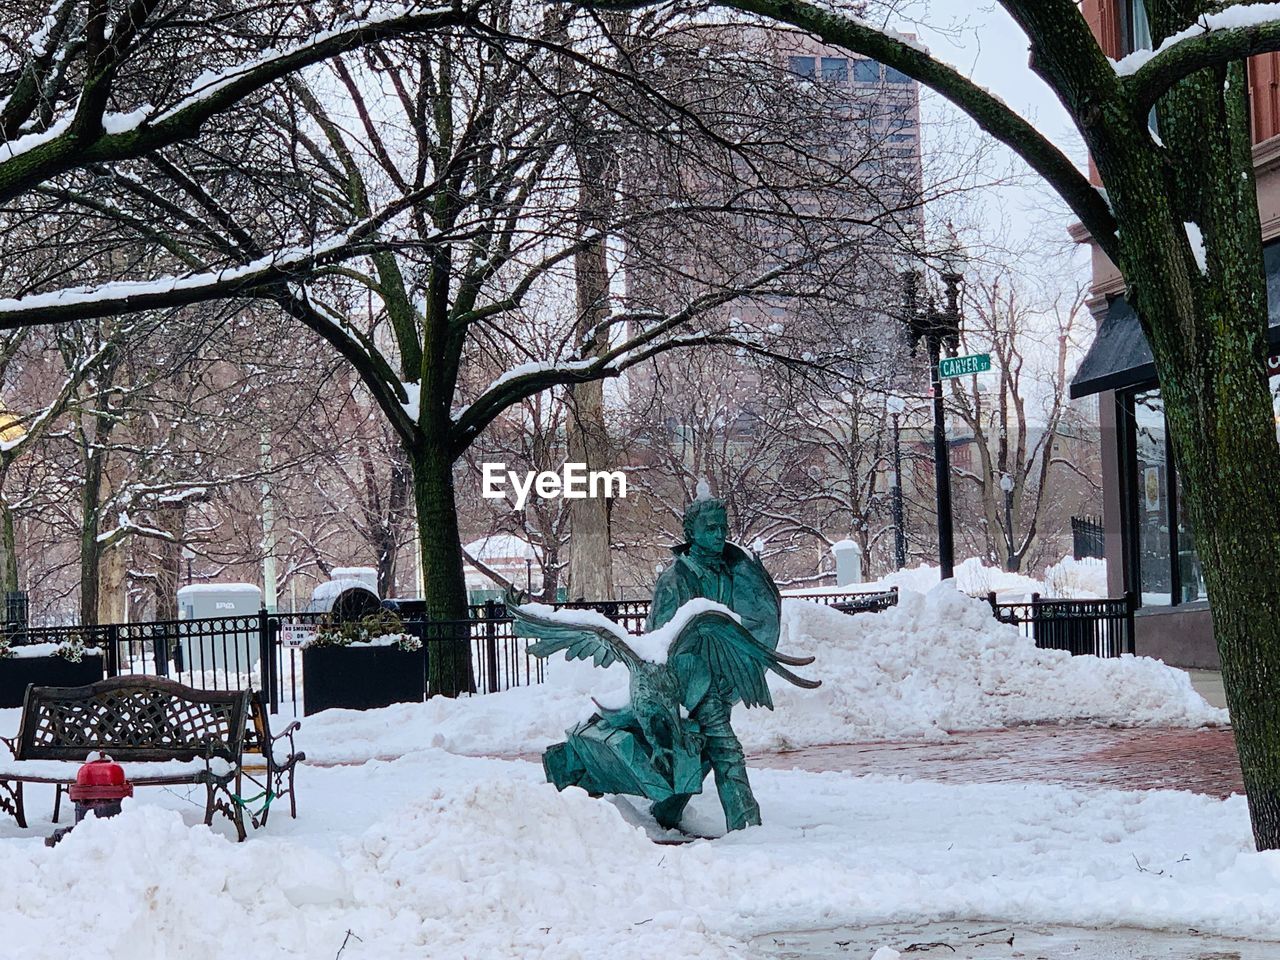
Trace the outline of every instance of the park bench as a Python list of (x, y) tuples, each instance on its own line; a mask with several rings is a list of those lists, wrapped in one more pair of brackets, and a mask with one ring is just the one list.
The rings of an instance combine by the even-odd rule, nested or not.
[[(28, 687), (17, 737), (0, 739), (9, 749), (10, 757), (0, 748), (0, 808), (12, 814), (20, 827), (27, 827), (22, 794), (24, 782), (56, 784), (53, 821), (57, 823), (62, 795), (83, 762), (101, 751), (122, 765), (134, 786), (200, 784), (206, 786), (205, 824), (211, 824), (215, 810), (233, 820), (239, 840), (245, 839), (244, 814), (249, 803), (265, 797), (262, 810), (249, 816), (254, 827), (265, 825), (271, 801), (288, 794), (291, 814), (295, 818), (294, 769), (306, 756), (294, 749), (293, 735), (300, 725), (295, 721), (279, 734), (271, 736), (267, 712), (252, 691), (213, 691), (196, 689), (159, 677), (138, 675), (110, 678), (80, 687)], [(245, 781), (262, 788), (257, 798), (243, 799)], [(262, 764), (253, 764), (253, 753), (261, 754)], [(288, 753), (281, 752), (287, 737)]]

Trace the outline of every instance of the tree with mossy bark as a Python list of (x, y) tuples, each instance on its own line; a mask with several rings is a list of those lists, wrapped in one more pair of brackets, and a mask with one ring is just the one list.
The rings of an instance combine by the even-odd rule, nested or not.
[[(1273, 5), (1173, 0), (1147, 6), (1156, 51), (1119, 63), (1107, 58), (1074, 0), (998, 0), (1028, 38), (1031, 68), (1057, 94), (1088, 147), (1103, 189), (1099, 189), (1029, 121), (909, 38), (829, 6), (797, 0), (717, 0), (717, 6), (793, 25), (824, 40), (883, 62), (926, 85), (968, 114), (982, 129), (1012, 149), (1060, 195), (1123, 276), (1153, 353), (1184, 491), (1200, 551), (1256, 845), (1261, 849), (1280, 848), (1280, 628), (1272, 612), (1280, 607), (1280, 459), (1266, 371), (1268, 313), (1259, 216), (1251, 152), (1245, 57), (1280, 49), (1280, 20)], [(1148, 124), (1153, 108), (1159, 137)]]

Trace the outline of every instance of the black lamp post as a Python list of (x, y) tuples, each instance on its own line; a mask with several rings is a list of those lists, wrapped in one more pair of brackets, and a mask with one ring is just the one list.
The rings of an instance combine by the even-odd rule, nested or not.
[(906, 544), (903, 495), (902, 486), (902, 465), (900, 445), (900, 417), (905, 409), (905, 403), (901, 397), (891, 396), (886, 399), (886, 406), (891, 415), (892, 425), (894, 472), (892, 515), (895, 532), (895, 569), (900, 570), (906, 566)]
[(934, 421), (934, 446), (940, 574), (942, 579), (950, 579), (954, 572), (954, 546), (949, 455), (945, 432), (945, 412), (939, 365), (944, 345), (949, 356), (957, 356), (961, 317), (959, 307), (959, 285), (963, 277), (948, 264), (940, 276), (945, 286), (947, 303), (943, 310), (938, 310), (931, 296), (922, 306), (919, 291), (919, 275), (914, 269), (903, 273), (904, 293), (904, 320), (910, 337), (913, 355), (921, 339), (925, 341), (930, 363)]

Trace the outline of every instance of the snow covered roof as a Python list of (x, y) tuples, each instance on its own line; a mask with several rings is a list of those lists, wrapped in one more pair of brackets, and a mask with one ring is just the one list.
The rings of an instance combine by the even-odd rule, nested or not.
[(467, 553), (487, 563), (492, 561), (538, 559), (538, 552), (527, 540), (511, 534), (494, 534), (466, 544), (465, 549)]
[(251, 594), (260, 595), (262, 590), (256, 585), (244, 583), (205, 583), (201, 584), (192, 584), (181, 587), (176, 593), (179, 598), (195, 595), (206, 594)]
[(362, 576), (377, 575), (376, 569), (372, 567), (362, 566), (356, 566), (352, 567), (338, 567), (332, 568), (331, 575), (332, 580), (353, 579), (358, 579)]
[(352, 589), (374, 593), (365, 582), (352, 578), (336, 578), (320, 584), (312, 592), (312, 602), (313, 606), (318, 603), (326, 602), (330, 603), (340, 595)]

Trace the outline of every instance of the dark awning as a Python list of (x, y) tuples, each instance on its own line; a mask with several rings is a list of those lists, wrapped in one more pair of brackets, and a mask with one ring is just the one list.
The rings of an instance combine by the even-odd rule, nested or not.
[[(1152, 353), (1140, 327), (1136, 313), (1125, 297), (1116, 297), (1109, 300), (1107, 309), (1094, 341), (1083, 360), (1070, 386), (1070, 397), (1074, 399), (1095, 394), (1107, 390), (1120, 389), (1154, 381), (1156, 376)], [(1264, 248), (1270, 329), (1268, 338), (1273, 352), (1280, 346), (1280, 242), (1273, 242)]]

